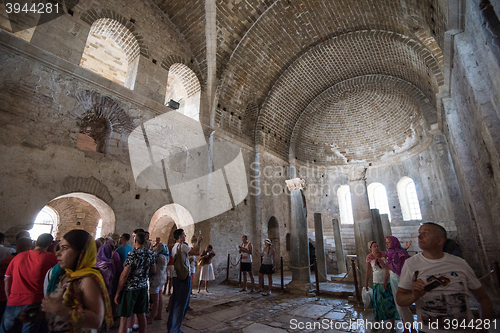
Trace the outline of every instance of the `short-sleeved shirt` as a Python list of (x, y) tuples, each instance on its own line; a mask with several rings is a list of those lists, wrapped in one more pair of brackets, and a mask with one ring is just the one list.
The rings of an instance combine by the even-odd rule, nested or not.
[[(175, 243), (172, 249), (171, 253), (171, 257), (173, 258), (177, 252), (179, 247), (179, 244), (181, 244), (180, 251), (181, 249), (181, 258), (186, 262), (186, 266), (189, 267), (189, 256), (188, 254), (191, 249), (188, 245), (179, 243)], [(174, 277), (177, 277), (175, 270), (175, 268), (172, 276)]]
[(124, 289), (128, 291), (140, 289), (148, 287), (147, 283), (149, 270), (151, 266), (156, 264), (156, 261), (153, 252), (148, 249), (144, 248), (138, 248), (129, 252), (124, 263), (124, 267), (131, 267), (131, 270), (128, 276)]
[(122, 265), (123, 265), (127, 256), (130, 251), (132, 251), (132, 247), (130, 245), (126, 244), (117, 248), (115, 251), (116, 252), (119, 254)]
[(9, 247), (5, 247), (2, 245), (0, 245), (0, 262), (1, 262), (9, 255), (15, 253), (15, 249)]
[[(427, 284), (432, 283), (439, 286), (428, 292), (416, 302), (418, 322), (424, 324), (421, 330), (427, 333), (435, 333), (450, 332), (440, 329), (433, 329), (428, 326), (427, 322), (446, 324), (446, 319), (450, 321), (456, 318), (460, 324), (464, 320), (468, 322), (474, 318), (471, 311), (468, 298), (469, 298), (468, 290), (475, 290), (481, 287), (481, 283), (465, 260), (456, 256), (446, 253), (442, 258), (433, 260), (425, 257), (420, 253), (406, 260), (403, 267), (400, 278), (399, 287), (404, 289), (411, 290), (417, 270), (418, 272), (418, 278), (423, 280)], [(462, 332), (469, 332), (463, 329)]]
[(4, 276), (10, 276), (12, 280), (10, 294), (7, 301), (7, 306), (14, 306), (27, 305), (41, 302), (44, 296), (43, 289), (44, 278), (48, 270), (57, 264), (57, 256), (53, 253), (34, 250), (30, 250), (16, 255), (10, 263)]

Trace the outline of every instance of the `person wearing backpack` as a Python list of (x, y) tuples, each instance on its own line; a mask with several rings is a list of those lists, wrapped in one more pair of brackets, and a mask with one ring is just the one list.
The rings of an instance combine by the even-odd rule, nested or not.
[(174, 259), (173, 286), (172, 300), (167, 325), (168, 332), (173, 333), (179, 333), (185, 315), (189, 305), (191, 289), (191, 281), (189, 271), (189, 255), (200, 255), (200, 245), (203, 238), (200, 234), (197, 239), (197, 245), (192, 248), (185, 243), (186, 235), (183, 229), (176, 229), (173, 235), (176, 242), (172, 248), (171, 255)]

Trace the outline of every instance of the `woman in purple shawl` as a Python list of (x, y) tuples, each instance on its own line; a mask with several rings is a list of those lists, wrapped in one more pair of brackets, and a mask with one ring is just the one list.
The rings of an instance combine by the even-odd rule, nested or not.
[[(401, 247), (399, 240), (393, 236), (386, 236), (385, 239), (387, 249), (388, 249), (386, 254), (387, 258), (387, 265), (390, 270), (390, 283), (394, 299), (396, 299), (396, 294), (398, 287), (401, 272), (404, 262), (410, 257), (407, 251)], [(403, 308), (396, 304), (396, 307), (401, 318), (406, 327), (407, 324), (412, 326), (411, 332), (416, 332), (413, 328), (413, 316), (409, 308)], [(405, 328), (404, 332), (409, 332), (409, 330)]]
[(113, 256), (113, 249), (111, 245), (105, 244), (100, 247), (97, 253), (96, 261), (96, 267), (100, 270), (105, 283), (108, 290), (109, 295), (113, 295), (113, 283), (114, 277), (116, 273), (116, 270), (112, 256)]

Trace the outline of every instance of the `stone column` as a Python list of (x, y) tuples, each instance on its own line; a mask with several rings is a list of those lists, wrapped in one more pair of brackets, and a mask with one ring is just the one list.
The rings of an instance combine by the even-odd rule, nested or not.
[(390, 236), (392, 235), (392, 231), (389, 219), (388, 214), (380, 214), (380, 217), (382, 225), (383, 232), (384, 236)]
[(315, 238), (316, 244), (316, 257), (318, 270), (319, 274), (319, 278), (320, 282), (326, 282), (327, 280), (326, 258), (324, 242), (323, 233), (323, 226), (322, 217), (321, 213), (314, 213)]
[(367, 245), (369, 241), (374, 240), (374, 236), (373, 225), (369, 205), (369, 201), (366, 186), (366, 168), (353, 168), (348, 174), (349, 183), (354, 221), (354, 231), (356, 247), (357, 263), (361, 273), (359, 278), (362, 286), (364, 282), (366, 271), (366, 256), (370, 253)]
[[(252, 230), (251, 241), (254, 245), (252, 246), (257, 248), (260, 250), (262, 247), (262, 224), (261, 211), (262, 213), (261, 200), (262, 191), (261, 188), (261, 156), (263, 148), (260, 144), (255, 144), (255, 158), (254, 162), (252, 166), (253, 188), (256, 191), (253, 193), (255, 202), (254, 219), (255, 222), (252, 226)], [(260, 265), (260, 256), (254, 256), (253, 265), (252, 269), (254, 273), (258, 272)]]
[[(291, 221), (290, 225), (291, 235), (291, 244), (292, 248), (291, 255), (291, 266), (296, 267), (304, 267), (309, 265), (309, 247), (308, 232), (307, 211), (305, 198), (302, 192), (305, 189), (290, 189), (289, 185), (290, 193)], [(300, 269), (296, 269), (292, 268), (292, 282), (291, 290), (301, 293), (306, 291), (309, 286), (310, 280), (310, 268)], [(290, 174), (290, 178), (294, 179), (296, 176), (295, 164), (291, 163)]]
[(335, 243), (335, 247), (337, 262), (338, 273), (347, 273), (343, 247), (340, 228), (340, 224), (338, 220), (339, 219), (332, 219), (332, 221)]
[(380, 251), (386, 251), (385, 238), (383, 227), (378, 209), (371, 209), (370, 211), (371, 213), (373, 225), (374, 235), (374, 239), (377, 243), (379, 246)]

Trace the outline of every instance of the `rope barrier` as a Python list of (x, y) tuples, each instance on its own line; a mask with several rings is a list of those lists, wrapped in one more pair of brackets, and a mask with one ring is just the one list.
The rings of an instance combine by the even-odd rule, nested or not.
[(328, 280), (328, 278), (323, 275), (319, 270), (318, 273), (321, 277), (323, 277), (327, 282)]
[(312, 265), (302, 267), (298, 267), (290, 266), (288, 267), (295, 269), (304, 269), (312, 267), (314, 264), (310, 264)]
[(340, 281), (341, 282), (347, 277), (352, 267), (353, 266), (349, 266), (347, 273), (345, 275)]
[(240, 263), (241, 259), (241, 257), (236, 264), (233, 264), (231, 261), (230, 264), (234, 267), (235, 267)]

